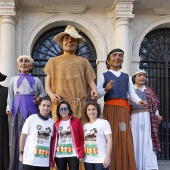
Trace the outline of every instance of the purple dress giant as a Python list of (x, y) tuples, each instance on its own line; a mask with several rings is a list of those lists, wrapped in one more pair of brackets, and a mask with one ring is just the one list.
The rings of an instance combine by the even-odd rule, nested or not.
[(38, 78), (34, 77), (29, 74), (21, 74), (18, 76), (14, 77), (11, 79), (8, 91), (7, 110), (8, 111), (12, 110), (12, 116), (11, 135), (10, 156), (10, 163), (9, 170), (22, 170), (22, 164), (19, 160), (19, 144), (20, 136), (22, 129), (24, 123), (27, 117), (32, 114), (36, 114), (38, 112), (37, 107), (33, 102), (34, 98), (34, 96), (38, 96), (43, 97), (46, 95), (43, 87), (41, 82)]

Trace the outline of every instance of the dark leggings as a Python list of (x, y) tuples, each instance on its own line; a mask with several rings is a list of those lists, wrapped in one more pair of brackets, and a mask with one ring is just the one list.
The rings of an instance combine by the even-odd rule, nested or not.
[(105, 168), (103, 167), (103, 163), (88, 163), (84, 162), (85, 170), (109, 170), (109, 167)]
[(50, 167), (42, 167), (34, 166), (23, 164), (23, 170), (50, 170)]
[(67, 164), (68, 162), (69, 170), (79, 170), (79, 159), (76, 157), (67, 157), (59, 158), (55, 157), (55, 162), (57, 166), (57, 169), (60, 170), (66, 170), (67, 168)]

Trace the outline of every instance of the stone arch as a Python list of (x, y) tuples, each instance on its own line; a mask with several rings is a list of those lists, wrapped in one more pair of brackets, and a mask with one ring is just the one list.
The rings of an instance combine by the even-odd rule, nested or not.
[(132, 54), (133, 58), (132, 59), (133, 63), (139, 63), (140, 59), (139, 54), (140, 46), (143, 39), (146, 35), (146, 34), (152, 30), (163, 27), (167, 26), (170, 27), (169, 24), (170, 26), (170, 15), (166, 16), (163, 16), (155, 19), (150, 22), (144, 26), (140, 32), (139, 32), (134, 41), (132, 48)]
[(31, 54), (31, 51), (34, 44), (38, 37), (47, 30), (53, 27), (61, 26), (70, 24), (76, 27), (81, 30), (90, 38), (94, 45), (96, 49), (97, 55), (97, 59), (98, 61), (102, 61), (102, 56), (104, 56), (107, 54), (106, 47), (104, 40), (104, 39), (99, 31), (96, 26), (89, 21), (83, 17), (78, 15), (67, 13), (69, 14), (57, 14), (49, 16), (43, 19), (37, 24), (36, 24), (28, 34), (26, 38), (26, 40), (23, 47), (23, 53), (26, 54)]

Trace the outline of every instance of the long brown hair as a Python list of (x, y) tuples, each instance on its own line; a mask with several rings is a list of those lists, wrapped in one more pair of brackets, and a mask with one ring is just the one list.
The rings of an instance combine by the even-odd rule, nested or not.
[(86, 120), (89, 121), (90, 121), (90, 120), (87, 114), (87, 109), (89, 105), (95, 106), (97, 110), (98, 114), (97, 112), (97, 118), (100, 118), (102, 114), (101, 112), (101, 108), (99, 104), (95, 101), (89, 101), (86, 105), (84, 111)]

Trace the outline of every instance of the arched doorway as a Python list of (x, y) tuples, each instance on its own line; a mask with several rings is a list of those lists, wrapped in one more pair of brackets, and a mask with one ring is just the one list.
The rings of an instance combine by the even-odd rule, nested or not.
[(155, 92), (159, 98), (160, 100), (160, 105), (158, 109), (163, 118), (163, 120), (159, 127), (159, 137), (162, 151), (160, 156), (159, 159), (169, 160), (170, 158), (170, 30), (169, 28), (165, 29), (161, 28), (163, 29), (158, 29), (151, 32), (146, 35), (142, 41), (139, 53), (140, 58), (140, 62), (139, 64), (140, 68), (144, 69), (148, 74), (148, 78), (147, 85), (151, 87)]
[[(38, 38), (33, 47), (33, 49), (31, 55), (34, 60), (34, 68), (32, 72), (32, 75), (39, 77), (43, 84), (44, 86), (45, 82), (45, 74), (43, 70), (44, 67), (47, 61), (52, 57), (58, 56), (60, 52), (60, 48), (59, 46), (54, 40), (54, 36), (61, 32), (63, 32), (66, 27), (67, 26), (59, 26), (46, 31)], [(80, 49), (78, 56), (79, 54), (79, 56), (87, 58), (92, 66), (96, 74), (97, 70), (96, 63), (96, 51), (93, 44), (87, 35), (80, 30), (79, 29), (79, 34), (83, 36), (83, 38), (87, 41), (84, 43), (79, 45), (79, 49)]]

